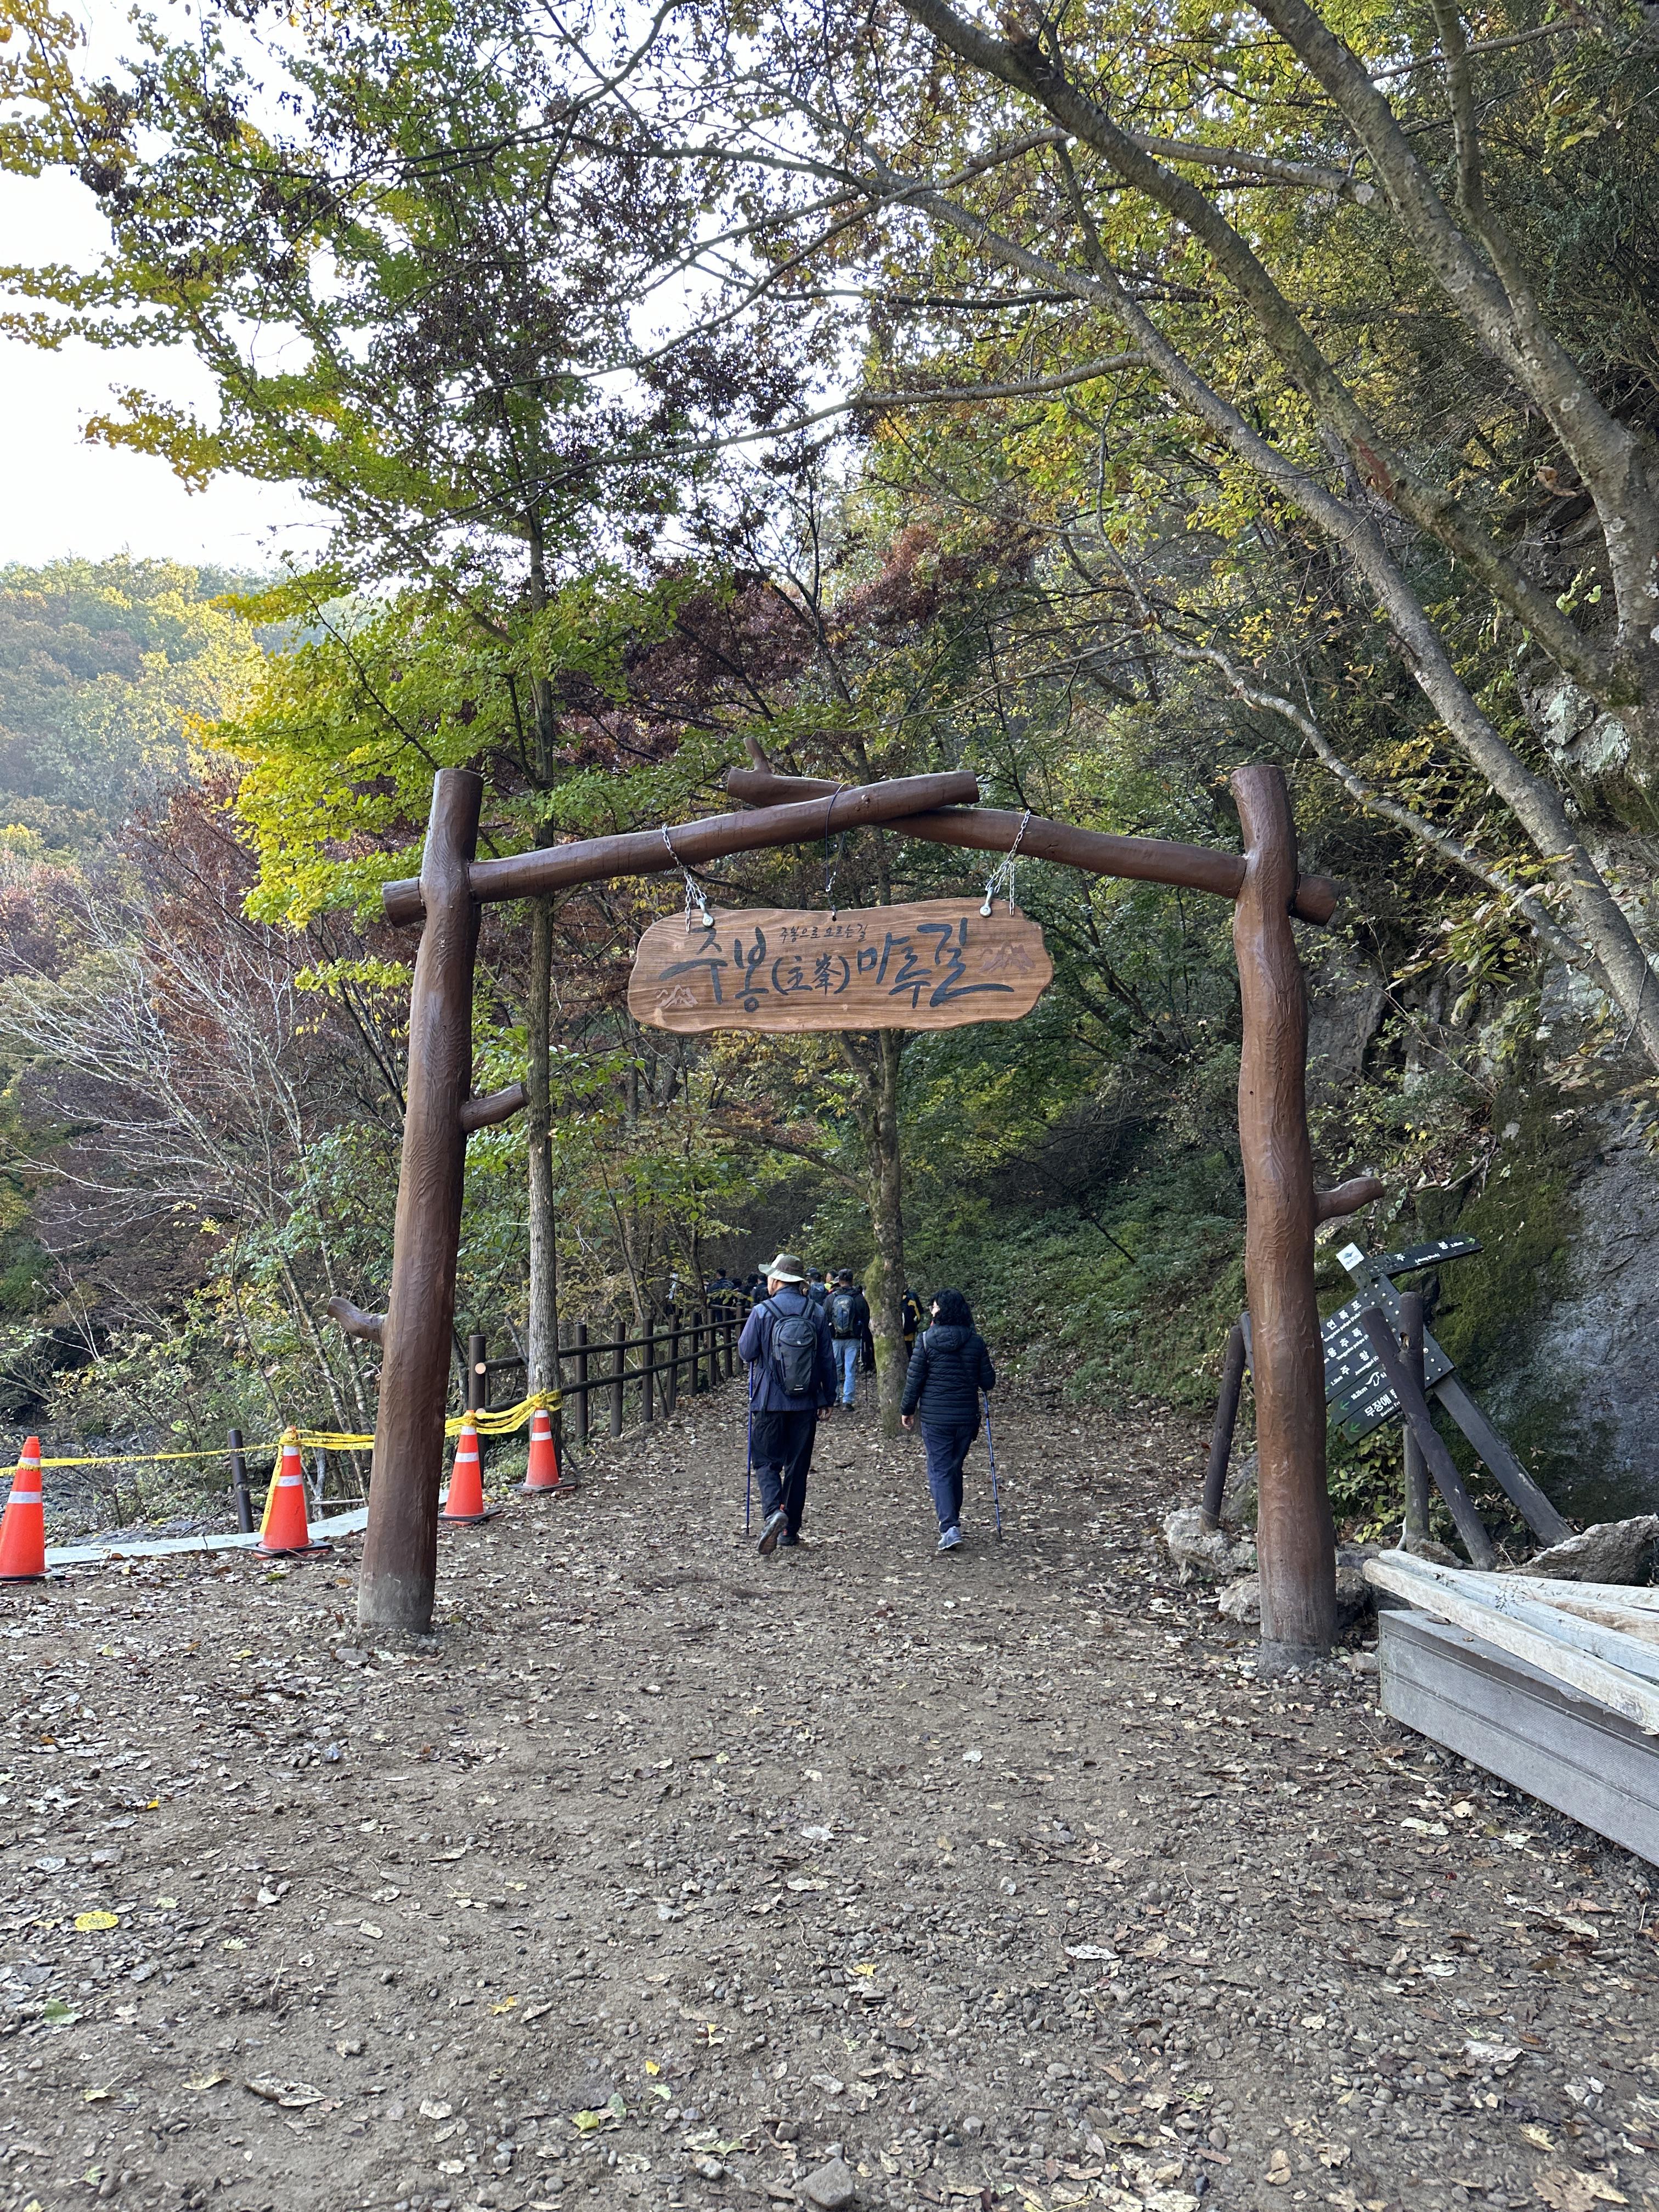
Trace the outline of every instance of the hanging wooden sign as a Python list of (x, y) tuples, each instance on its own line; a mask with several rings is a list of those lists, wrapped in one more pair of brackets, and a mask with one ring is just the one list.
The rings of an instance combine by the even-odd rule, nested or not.
[(784, 909), (714, 910), (711, 927), (698, 915), (653, 923), (639, 943), (629, 981), (629, 1008), (638, 1021), (681, 1033), (726, 1029), (776, 1032), (894, 1028), (934, 1030), (985, 1021), (1017, 1019), (1030, 1011), (1053, 976), (1040, 927), (1000, 900), (988, 916), (978, 900), (965, 898), (826, 912)]

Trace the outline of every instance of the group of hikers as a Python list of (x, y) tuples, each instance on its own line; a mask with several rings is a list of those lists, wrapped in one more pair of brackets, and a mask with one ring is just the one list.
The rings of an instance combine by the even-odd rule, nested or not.
[[(821, 1272), (808, 1273), (797, 1255), (782, 1251), (765, 1268), (762, 1296), (751, 1304), (737, 1348), (748, 1370), (750, 1412), (749, 1462), (760, 1489), (763, 1523), (758, 1548), (763, 1555), (799, 1546), (811, 1455), (817, 1424), (833, 1410), (838, 1393), (843, 1407), (855, 1404), (858, 1363), (870, 1329), (870, 1309), (850, 1270), (842, 1269), (830, 1286)], [(921, 1427), (941, 1554), (960, 1547), (964, 1459), (981, 1427), (981, 1402), (995, 1384), (995, 1370), (963, 1294), (945, 1288), (931, 1301), (931, 1325), (923, 1330), (921, 1303), (905, 1292), (906, 1377), (899, 1411), (906, 1431)]]
[[(876, 1363), (871, 1311), (863, 1291), (849, 1267), (829, 1273), (822, 1268), (811, 1268), (803, 1279), (802, 1290), (815, 1310), (828, 1318), (842, 1405), (855, 1405), (859, 1373), (874, 1374)], [(703, 1294), (711, 1311), (718, 1317), (740, 1321), (768, 1297), (768, 1276), (757, 1269), (744, 1280), (721, 1272), (706, 1283)], [(915, 1293), (906, 1288), (901, 1300), (901, 1320), (907, 1359), (911, 1352), (924, 1315)]]

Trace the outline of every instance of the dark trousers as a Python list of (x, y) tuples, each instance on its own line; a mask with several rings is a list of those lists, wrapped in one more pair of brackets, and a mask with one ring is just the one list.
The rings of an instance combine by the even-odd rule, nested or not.
[(963, 1494), (963, 1461), (978, 1431), (978, 1423), (937, 1425), (924, 1423), (921, 1426), (926, 1450), (927, 1479), (940, 1529), (959, 1525)]
[(817, 1421), (816, 1410), (799, 1412), (762, 1412), (753, 1417), (752, 1460), (758, 1480), (763, 1516), (769, 1516), (781, 1504), (785, 1512), (787, 1532), (798, 1535), (804, 1513), (808, 1474)]

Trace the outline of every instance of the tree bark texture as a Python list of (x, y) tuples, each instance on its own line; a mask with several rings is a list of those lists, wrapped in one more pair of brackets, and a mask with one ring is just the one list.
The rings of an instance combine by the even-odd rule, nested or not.
[(550, 1012), (553, 946), (552, 912), (550, 901), (541, 898), (533, 904), (530, 982), (527, 1139), (527, 1197), (529, 1218), (529, 1272), (526, 1339), (527, 1390), (555, 1390), (559, 1385), (556, 1228), (550, 1140)]
[(1255, 763), (1230, 779), (1246, 840), (1246, 872), (1232, 928), (1243, 1016), (1238, 1121), (1247, 1206), (1245, 1261), (1259, 1452), (1257, 1545), (1261, 1574), (1262, 1661), (1273, 1670), (1318, 1659), (1330, 1649), (1335, 1625), (1334, 1534), (1326, 1483), (1326, 1415), (1315, 1276), (1315, 1188), (1305, 1109), (1307, 999), (1289, 913), (1297, 878), (1294, 827), (1283, 772), (1274, 765)]
[(461, 1108), (471, 1094), (472, 990), (480, 913), (467, 884), (481, 812), (483, 780), (471, 771), (447, 769), (435, 777), (420, 883), (426, 919), (415, 967), (410, 1004), (407, 1097), (368, 1526), (358, 1597), (358, 1620), (364, 1627), (422, 1633), (430, 1627), (435, 1584), (438, 1502), (451, 1358), (465, 1158)]

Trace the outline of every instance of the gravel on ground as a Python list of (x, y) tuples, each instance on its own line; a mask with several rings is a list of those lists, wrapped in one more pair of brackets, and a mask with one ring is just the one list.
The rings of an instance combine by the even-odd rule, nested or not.
[(354, 1626), (351, 1549), (286, 1569), (234, 1554), (110, 1566), (0, 1595), (8, 1712), (0, 1764), (0, 2212), (83, 2205), (512, 2212), (626, 2205), (712, 2212), (780, 2203), (1173, 2211), (1659, 2206), (1659, 1925), (1649, 1869), (1382, 1717), (1370, 1651), (1305, 1677), (1257, 1680), (1252, 1643), (1169, 1566), (1158, 1521), (1196, 1486), (1203, 1442), (1194, 1425), (1147, 1407), (1102, 1414), (1006, 1400), (996, 1418), (1006, 1538), (994, 1540), (982, 1441), (972, 1456), (966, 1544), (937, 1559), (917, 1442), (883, 1443), (866, 1408), (820, 1431), (804, 1547), (763, 1561), (743, 1539), (743, 1401), (731, 1385), (588, 1458), (581, 1491), (443, 1535), (436, 1634), (385, 1648)]

